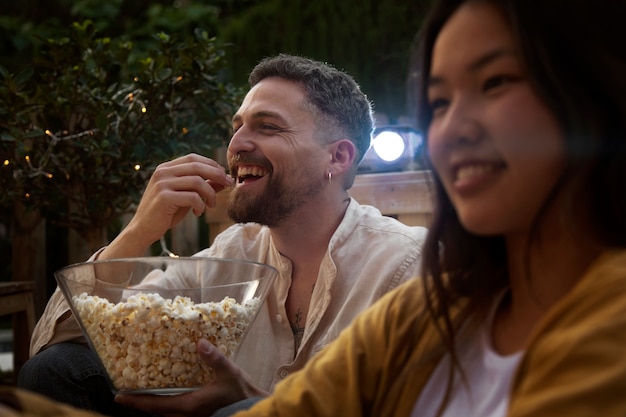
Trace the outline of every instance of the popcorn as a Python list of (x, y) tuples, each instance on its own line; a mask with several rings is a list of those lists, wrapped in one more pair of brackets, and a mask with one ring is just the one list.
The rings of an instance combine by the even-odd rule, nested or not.
[(114, 304), (103, 298), (85, 293), (73, 297), (73, 304), (92, 342), (116, 389), (121, 391), (142, 389), (187, 388), (197, 387), (209, 383), (213, 377), (213, 371), (196, 353), (196, 342), (201, 338), (206, 338), (228, 358), (232, 357), (260, 305), (260, 300), (256, 297), (240, 305), (231, 297), (226, 297), (220, 302), (194, 303), (190, 298), (178, 296), (172, 300), (162, 298), (159, 294), (142, 292), (131, 296), (124, 302)]

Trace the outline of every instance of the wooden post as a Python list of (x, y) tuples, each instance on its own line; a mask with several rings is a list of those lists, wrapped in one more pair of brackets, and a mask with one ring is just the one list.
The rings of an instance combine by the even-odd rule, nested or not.
[(45, 227), (45, 221), (38, 210), (27, 210), (21, 203), (15, 203), (11, 224), (12, 266), (12, 281), (24, 281), (33, 282), (35, 286), (34, 299), (36, 317), (40, 317), (47, 302), (46, 256)]
[(199, 245), (199, 227), (198, 223), (199, 219), (190, 210), (186, 217), (177, 225), (171, 230), (171, 248), (169, 248), (172, 252), (180, 256), (191, 256), (200, 250)]

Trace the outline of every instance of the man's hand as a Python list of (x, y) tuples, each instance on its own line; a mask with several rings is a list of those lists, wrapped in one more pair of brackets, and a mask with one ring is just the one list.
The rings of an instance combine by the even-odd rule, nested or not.
[(160, 164), (151, 177), (133, 218), (116, 239), (99, 255), (98, 259), (105, 259), (141, 256), (152, 244), (158, 240), (171, 228), (178, 224), (187, 214), (191, 209), (196, 216), (200, 216), (207, 206), (214, 207), (216, 203), (216, 193), (231, 185), (234, 181), (225, 171), (223, 167), (213, 160), (197, 154), (190, 154), (185, 156)]
[(199, 390), (179, 395), (170, 396), (123, 394), (118, 394), (114, 399), (119, 403), (135, 408), (169, 417), (205, 417), (209, 416), (219, 409), (233, 403), (247, 398), (267, 396), (268, 393), (256, 387), (249, 376), (229, 360), (215, 347), (205, 339), (200, 339), (197, 345), (198, 355), (214, 369), (215, 380)]

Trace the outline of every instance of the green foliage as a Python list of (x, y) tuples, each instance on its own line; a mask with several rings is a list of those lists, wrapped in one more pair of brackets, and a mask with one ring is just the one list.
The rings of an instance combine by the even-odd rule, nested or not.
[(314, 1), (296, 0), (255, 0), (242, 13), (234, 14), (220, 26), (219, 36), (232, 45), (228, 51), (236, 82), (244, 82), (249, 70), (261, 58), (283, 52), (303, 55), (329, 62), (353, 75), (373, 102), (377, 112), (384, 113), (392, 119), (407, 114), (406, 101), (406, 85), (412, 44), (430, 0), (409, 1), (405, 0), (374, 1), (370, 0), (318, 0)]
[(152, 49), (139, 53), (132, 43), (124, 38), (100, 37), (91, 20), (73, 24), (66, 35), (47, 39), (31, 64), (13, 73), (0, 66), (0, 189), (0, 207), (7, 209), (17, 200), (29, 208), (39, 208), (47, 219), (55, 224), (71, 228), (83, 234), (90, 230), (107, 227), (138, 200), (148, 177), (158, 163), (189, 152), (208, 154), (228, 141), (230, 134), (230, 119), (243, 93), (229, 83), (224, 51), (216, 40), (205, 31), (196, 28), (194, 35), (181, 39), (163, 32), (155, 34)]
[(45, 39), (66, 36), (68, 26), (75, 22), (90, 20), (101, 35), (133, 42), (134, 48), (129, 59), (134, 59), (134, 55), (156, 46), (153, 35), (161, 31), (183, 37), (193, 34), (193, 30), (198, 27), (204, 28), (211, 36), (215, 36), (218, 13), (218, 7), (203, 0), (134, 0), (130, 1), (118, 0), (21, 0), (17, 2), (0, 1), (0, 64), (12, 70), (30, 61), (45, 43)]

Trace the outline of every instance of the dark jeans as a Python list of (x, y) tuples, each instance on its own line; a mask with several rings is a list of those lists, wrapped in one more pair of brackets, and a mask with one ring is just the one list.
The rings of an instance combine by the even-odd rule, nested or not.
[(60, 343), (47, 348), (28, 360), (21, 369), (18, 378), (18, 387), (41, 394), (60, 402), (66, 403), (78, 408), (93, 410), (105, 415), (120, 417), (147, 417), (149, 414), (114, 403), (114, 397), (103, 370), (94, 352), (82, 345), (71, 343)]
[[(82, 345), (71, 343), (61, 343), (52, 346), (42, 351), (25, 363), (18, 376), (18, 387), (44, 395), (54, 400), (69, 404), (75, 407), (95, 411), (105, 415), (116, 417), (151, 417), (148, 413), (126, 407), (114, 402), (114, 397), (104, 372), (94, 352)], [(247, 409), (262, 398), (253, 398), (234, 403), (219, 410), (210, 417), (228, 417), (239, 411)]]

